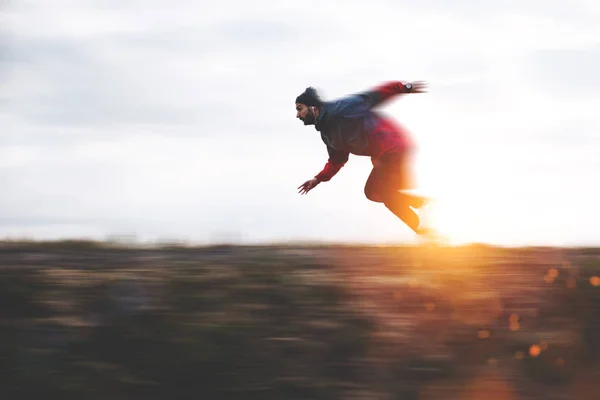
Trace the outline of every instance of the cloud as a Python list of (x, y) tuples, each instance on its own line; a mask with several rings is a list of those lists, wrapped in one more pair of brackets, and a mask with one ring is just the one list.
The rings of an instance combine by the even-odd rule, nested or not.
[[(411, 239), (409, 233), (385, 210), (366, 200), (361, 190), (370, 170), (370, 160), (355, 157), (331, 182), (300, 198), (294, 188), (321, 170), (328, 155), (317, 131), (303, 126), (294, 118), (293, 99), (308, 85), (318, 86), (329, 100), (394, 79), (424, 79), (432, 82), (430, 95), (403, 97), (384, 109), (413, 131), (422, 148), (419, 173), (430, 187), (449, 197), (459, 195), (489, 201), (483, 192), (526, 193), (529, 202), (544, 201), (549, 209), (561, 210), (563, 206), (556, 179), (592, 199), (599, 195), (586, 185), (589, 167), (596, 161), (597, 101), (590, 96), (596, 90), (598, 10), (591, 2), (492, 1), (486, 4), (464, 0), (450, 4), (442, 1), (408, 2), (374, 1), (367, 7), (360, 1), (284, 3), (260, 0), (251, 3), (229, 0), (212, 3), (177, 0), (170, 4), (154, 0), (106, 1), (55, 0), (15, 3), (2, 15), (6, 33), (0, 44), (0, 123), (5, 129), (0, 130), (0, 225), (5, 233), (29, 231), (41, 234), (87, 232), (94, 234), (137, 231), (140, 235), (209, 237), (212, 231), (241, 231), (250, 239), (313, 237), (329, 239)], [(514, 202), (495, 214), (495, 223), (509, 220)], [(542, 219), (532, 208), (531, 233)], [(472, 212), (484, 219), (485, 209)], [(556, 81), (568, 74), (574, 81)]]
[(439, 10), (448, 13), (458, 13), (470, 16), (474, 18), (478, 18), (482, 16), (504, 14), (524, 13), (545, 16), (560, 17), (564, 19), (578, 18), (584, 15), (589, 8), (589, 2), (574, 0), (568, 3), (563, 1), (551, 0), (553, 1), (533, 0), (491, 0), (484, 3), (473, 0), (459, 0), (451, 3), (438, 0), (424, 0), (414, 4), (414, 7), (431, 11)]
[(584, 96), (595, 97), (600, 90), (600, 78), (598, 74), (600, 67), (600, 39), (597, 45), (582, 49), (542, 50), (532, 52), (529, 60), (528, 77), (534, 83), (536, 87), (551, 95), (556, 96), (580, 97)]
[(119, 125), (124, 123), (173, 124), (187, 122), (194, 117), (190, 107), (186, 110), (153, 100), (141, 80), (135, 81), (129, 78), (135, 71), (131, 70), (124, 73), (122, 65), (75, 41), (38, 39), (30, 41), (22, 40), (13, 41), (15, 60), (9, 71), (10, 80), (2, 92), (1, 98), (12, 115), (32, 123), (47, 127), (64, 126), (91, 126), (98, 127)]

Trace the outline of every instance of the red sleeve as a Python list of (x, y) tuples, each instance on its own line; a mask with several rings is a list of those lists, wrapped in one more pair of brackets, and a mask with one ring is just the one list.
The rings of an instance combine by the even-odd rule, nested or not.
[(336, 163), (330, 158), (321, 172), (315, 176), (320, 182), (328, 181), (339, 172), (339, 171), (346, 163)]
[(408, 91), (405, 86), (406, 82), (402, 81), (392, 81), (375, 87), (371, 90), (368, 93), (372, 99), (374, 106), (381, 103), (396, 95), (408, 93)]

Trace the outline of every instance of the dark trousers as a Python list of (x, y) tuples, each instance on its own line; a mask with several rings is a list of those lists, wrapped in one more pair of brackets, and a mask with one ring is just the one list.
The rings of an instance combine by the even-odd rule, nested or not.
[(391, 152), (373, 160), (373, 169), (367, 180), (364, 190), (366, 197), (372, 201), (382, 203), (394, 214), (415, 232), (418, 233), (419, 223), (419, 215), (412, 209), (421, 207), (423, 203), (423, 198), (419, 196), (398, 192), (415, 188), (412, 170), (412, 154), (403, 152)]

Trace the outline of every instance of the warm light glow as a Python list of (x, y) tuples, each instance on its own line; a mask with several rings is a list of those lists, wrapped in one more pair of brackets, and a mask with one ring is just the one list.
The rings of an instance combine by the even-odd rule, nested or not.
[(482, 339), (486, 339), (490, 338), (491, 334), (489, 330), (482, 330), (478, 331), (478, 338)]
[(457, 207), (461, 206), (450, 202), (436, 199), (436, 200), (424, 208), (422, 212), (423, 218), (430, 227), (434, 228), (437, 233), (448, 243), (454, 245), (458, 245), (476, 241), (473, 234), (477, 231), (477, 227), (472, 224), (466, 224), (461, 219), (461, 211)]
[[(451, 192), (438, 194), (445, 184), (440, 182), (439, 186), (433, 185), (431, 190), (425, 184), (419, 192), (428, 195), (432, 193), (432, 201), (422, 209), (420, 213), (427, 226), (432, 227), (444, 242), (451, 245), (459, 245), (472, 243), (513, 244), (519, 241), (512, 240), (519, 234), (511, 230), (506, 223), (508, 216), (504, 217), (499, 212), (504, 210), (487, 202), (489, 200), (478, 198), (477, 188), (471, 188), (467, 191), (457, 187), (449, 189)], [(502, 198), (497, 201), (502, 203)]]
[[(441, 147), (437, 145), (433, 149), (426, 147), (431, 154), (421, 154), (418, 159), (419, 191), (434, 198), (432, 202), (424, 208), (422, 212), (428, 225), (435, 229), (445, 242), (452, 245), (457, 245), (478, 242), (498, 243), (503, 244), (511, 235), (504, 214), (509, 211), (500, 206), (503, 201), (497, 192), (493, 204), (486, 196), (486, 187), (489, 183), (488, 170), (473, 168), (471, 161), (463, 157), (457, 156), (464, 150), (461, 144), (450, 142)], [(455, 155), (450, 158), (449, 154)]]
[(509, 329), (514, 332), (519, 330), (520, 329), (519, 316), (516, 314), (511, 314), (509, 318)]
[(489, 372), (485, 373), (482, 373), (466, 381), (458, 396), (448, 396), (440, 397), (438, 398), (443, 399), (478, 400), (482, 399), (491, 400), (514, 400), (518, 398), (515, 390), (510, 381), (500, 373), (496, 374), (493, 372)]
[(535, 357), (539, 356), (541, 352), (541, 348), (540, 346), (536, 344), (537, 345), (532, 345), (529, 350), (529, 352), (530, 356)]

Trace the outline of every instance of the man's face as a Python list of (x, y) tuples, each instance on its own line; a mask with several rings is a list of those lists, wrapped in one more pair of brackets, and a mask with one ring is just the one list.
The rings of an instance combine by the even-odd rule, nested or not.
[(296, 103), (296, 108), (297, 112), (296, 117), (303, 121), (304, 125), (310, 125), (315, 123), (315, 119), (314, 114), (306, 105), (300, 103)]

